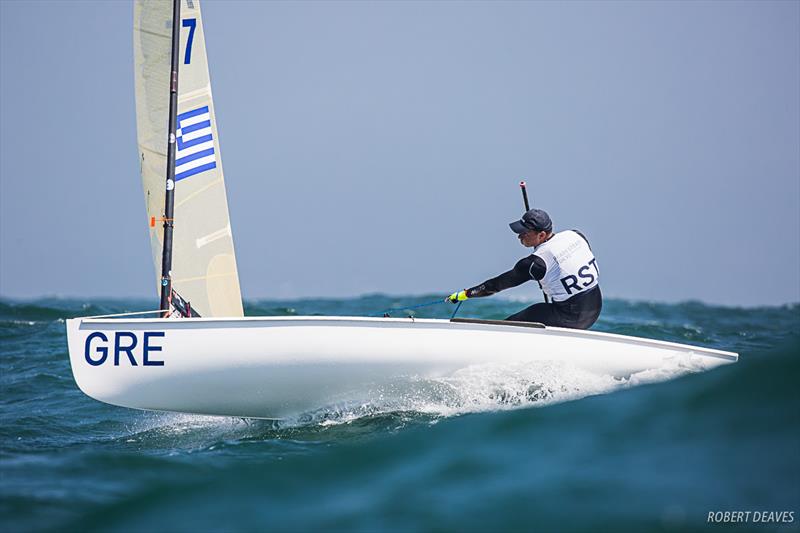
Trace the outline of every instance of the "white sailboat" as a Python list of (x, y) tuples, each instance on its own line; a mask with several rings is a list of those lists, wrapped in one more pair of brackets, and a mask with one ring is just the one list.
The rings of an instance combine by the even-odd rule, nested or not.
[(163, 295), (159, 318), (117, 317), (88, 317), (69, 319), (66, 326), (72, 372), (79, 387), (87, 396), (115, 405), (140, 409), (274, 419), (292, 416), (373, 391), (380, 392), (403, 378), (436, 379), (469, 367), (497, 362), (520, 365), (549, 361), (565, 362), (582, 371), (623, 378), (642, 371), (661, 368), (669, 360), (689, 361), (694, 369), (707, 369), (738, 361), (736, 353), (666, 342), (604, 333), (482, 320), (344, 317), (244, 317), (224, 183), (199, 0), (136, 0), (134, 8), (134, 37), (138, 142), (158, 291)]

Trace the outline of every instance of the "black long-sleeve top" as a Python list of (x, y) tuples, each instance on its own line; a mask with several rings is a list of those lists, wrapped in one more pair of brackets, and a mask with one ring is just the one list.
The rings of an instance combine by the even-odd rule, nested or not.
[(509, 288), (515, 287), (523, 283), (532, 279), (537, 281), (542, 279), (546, 272), (546, 265), (543, 259), (533, 254), (531, 254), (517, 262), (515, 266), (510, 270), (467, 290), (467, 296), (471, 298), (488, 296)]

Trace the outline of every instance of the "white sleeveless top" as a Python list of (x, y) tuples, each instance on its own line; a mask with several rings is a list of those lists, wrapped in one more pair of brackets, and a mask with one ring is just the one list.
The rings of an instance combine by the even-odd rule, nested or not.
[(575, 231), (567, 230), (553, 235), (549, 240), (535, 248), (534, 255), (539, 257), (545, 262), (547, 269), (544, 277), (540, 282), (543, 291), (552, 301), (557, 302), (565, 301), (577, 294), (586, 292), (599, 284), (599, 271), (596, 260), (586, 240)]

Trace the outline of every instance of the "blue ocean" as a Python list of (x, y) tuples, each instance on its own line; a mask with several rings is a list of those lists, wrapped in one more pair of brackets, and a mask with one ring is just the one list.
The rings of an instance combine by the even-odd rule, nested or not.
[[(670, 367), (647, 379), (614, 382), (555, 370), (538, 377), (499, 367), (493, 373), (456, 376), (447, 383), (451, 393), (433, 401), (421, 394), (383, 404), (380, 399), (351, 406), (325, 407), (282, 422), (135, 411), (99, 403), (80, 392), (71, 377), (64, 322), (65, 318), (153, 309), (153, 300), (80, 300), (55, 298), (30, 301), (0, 299), (0, 525), (4, 531), (593, 531), (800, 530), (800, 305), (736, 309), (693, 302), (666, 304), (608, 300), (595, 330), (680, 342), (739, 352), (739, 363), (700, 373)], [(410, 297), (374, 295), (347, 299), (245, 301), (246, 315), (372, 315), (392, 308), (391, 315), (448, 318), (454, 308), (445, 304), (403, 309), (432, 301), (437, 295)], [(458, 316), (500, 319), (520, 309), (525, 304), (496, 298), (465, 302)], [(746, 521), (709, 524), (709, 513), (750, 512)]]

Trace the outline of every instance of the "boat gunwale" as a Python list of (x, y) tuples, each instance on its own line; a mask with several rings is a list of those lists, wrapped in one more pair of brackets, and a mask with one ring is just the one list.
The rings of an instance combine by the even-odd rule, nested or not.
[(418, 325), (440, 327), (447, 327), (465, 330), (479, 330), (510, 332), (537, 335), (555, 334), (562, 337), (603, 339), (614, 342), (679, 349), (683, 351), (690, 351), (731, 361), (738, 362), (738, 353), (722, 350), (667, 341), (604, 332), (554, 327), (550, 326), (530, 328), (509, 324), (488, 324), (468, 322), (454, 322), (448, 319), (436, 319), (405, 317), (314, 316), (245, 316), (243, 317), (198, 317), (187, 319), (161, 318), (137, 318), (127, 319), (123, 318), (77, 317), (66, 320), (71, 321), (80, 321), (80, 325), (99, 324), (117, 325), (121, 323), (144, 324), (156, 324), (182, 327), (200, 323), (214, 323), (256, 326), (264, 322), (287, 326), (293, 325), (300, 326), (319, 321), (325, 325), (333, 325), (337, 323), (348, 323), (348, 325), (372, 327), (382, 324), (390, 324), (396, 326), (405, 326)]

